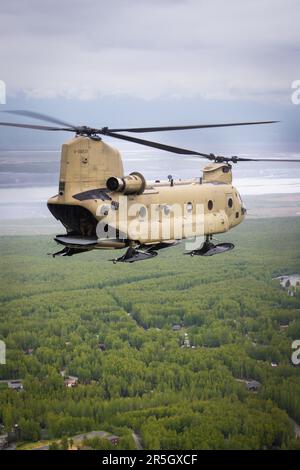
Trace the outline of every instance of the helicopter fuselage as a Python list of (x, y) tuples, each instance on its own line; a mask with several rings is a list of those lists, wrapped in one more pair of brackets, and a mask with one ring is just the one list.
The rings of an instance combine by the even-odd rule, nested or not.
[[(66, 227), (67, 236), (56, 240), (67, 246), (85, 246), (86, 249), (121, 248), (134, 244), (145, 245), (176, 241), (201, 235), (206, 236), (226, 232), (242, 222), (246, 212), (238, 192), (232, 184), (231, 166), (226, 163), (211, 163), (204, 168), (202, 177), (184, 181), (170, 179), (166, 181), (146, 182), (140, 173), (134, 173), (128, 177), (124, 177), (122, 161), (119, 152), (101, 141), (95, 141), (86, 137), (78, 137), (63, 146), (59, 188), (59, 193), (48, 200), (49, 211)], [(114, 184), (108, 184), (108, 179), (115, 180)]]

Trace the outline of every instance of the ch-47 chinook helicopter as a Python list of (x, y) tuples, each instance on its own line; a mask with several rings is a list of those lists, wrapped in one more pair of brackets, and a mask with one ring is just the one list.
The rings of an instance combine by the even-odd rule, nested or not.
[[(247, 161), (267, 161), (300, 162), (300, 160), (262, 159), (245, 158), (236, 156), (224, 157), (167, 145), (127, 135), (122, 133), (142, 133), (223, 127), (270, 124), (278, 121), (246, 122), (219, 124), (113, 129), (103, 127), (99, 129), (83, 126), (76, 126), (46, 115), (29, 111), (6, 111), (7, 112), (46, 121), (56, 126), (0, 122), (0, 126), (6, 126), (49, 131), (67, 131), (75, 133), (74, 137), (62, 146), (59, 186), (58, 194), (48, 199), (48, 207), (53, 216), (63, 224), (67, 233), (54, 237), (57, 243), (63, 245), (63, 249), (52, 256), (69, 256), (97, 249), (116, 249), (127, 248), (126, 254), (112, 261), (116, 262), (132, 262), (148, 259), (157, 255), (158, 250), (173, 246), (183, 239), (187, 239), (193, 236), (204, 235), (204, 242), (198, 247), (186, 253), (191, 255), (210, 256), (234, 249), (233, 243), (220, 243), (215, 245), (212, 241), (213, 235), (226, 232), (238, 225), (244, 220), (246, 211), (238, 191), (232, 184), (232, 164)], [(100, 136), (107, 136), (182, 155), (191, 155), (209, 160), (209, 164), (203, 168), (203, 177), (182, 181), (174, 181), (171, 176), (165, 181), (148, 182), (140, 172), (134, 172), (125, 177), (121, 156), (118, 151), (104, 142)], [(175, 220), (172, 210), (174, 204), (185, 210), (181, 218), (177, 219), (177, 227), (189, 219), (188, 229), (178, 235), (175, 224), (169, 224), (170, 230), (163, 231), (163, 216)], [(142, 225), (147, 221), (154, 230), (129, 232), (128, 223), (135, 225)], [(196, 225), (196, 205), (203, 207), (202, 224)], [(118, 216), (125, 201), (127, 210), (125, 214)]]

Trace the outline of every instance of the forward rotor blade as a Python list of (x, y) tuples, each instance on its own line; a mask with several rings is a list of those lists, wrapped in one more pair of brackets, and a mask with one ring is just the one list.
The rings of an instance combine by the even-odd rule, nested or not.
[(16, 123), (0, 122), (0, 126), (5, 126), (23, 128), (39, 130), (56, 131), (69, 131), (74, 132), (74, 129), (72, 128), (63, 128), (47, 126), (30, 124), (20, 124)]
[(73, 129), (74, 130), (76, 130), (76, 126), (72, 124), (63, 121), (48, 115), (31, 111), (23, 110), (4, 110), (3, 112), (11, 114), (20, 115), (20, 116), (29, 117), (36, 119), (43, 120), (43, 121), (61, 125), (66, 126)]
[(198, 125), (176, 126), (150, 127), (138, 128), (127, 128), (111, 129), (107, 129), (111, 132), (127, 132), (140, 133), (153, 132), (170, 131), (177, 130), (200, 129), (209, 128), (228, 127), (239, 126), (256, 125), (276, 123), (280, 121), (259, 121), (255, 122), (248, 122), (234, 123), (212, 124)]
[[(125, 135), (119, 134), (114, 133), (108, 130), (103, 134), (111, 137), (136, 143), (146, 146), (159, 149), (178, 154), (191, 155), (200, 156), (206, 158), (213, 161), (215, 157), (213, 155), (201, 153), (196, 151), (186, 149), (172, 146), (155, 142), (137, 138)], [(103, 133), (100, 130), (99, 133)]]

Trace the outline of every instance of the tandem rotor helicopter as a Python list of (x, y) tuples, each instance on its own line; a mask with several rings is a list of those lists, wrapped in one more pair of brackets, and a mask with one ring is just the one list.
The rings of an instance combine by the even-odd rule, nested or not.
[[(224, 243), (214, 244), (212, 240), (215, 234), (227, 232), (242, 222), (247, 214), (238, 190), (232, 185), (232, 164), (245, 161), (286, 162), (300, 162), (300, 160), (272, 159), (257, 159), (234, 156), (218, 156), (150, 141), (128, 135), (122, 132), (131, 134), (238, 126), (270, 124), (279, 121), (265, 121), (216, 124), (112, 129), (105, 127), (98, 129), (85, 126), (76, 126), (44, 114), (21, 110), (3, 111), (44, 121), (53, 125), (41, 125), (0, 122), (0, 126), (5, 126), (50, 131), (65, 131), (76, 133), (73, 138), (62, 145), (58, 194), (50, 198), (47, 204), (51, 213), (66, 228), (66, 234), (58, 235), (53, 239), (64, 248), (52, 256), (69, 256), (97, 249), (127, 249), (124, 255), (111, 261), (130, 263), (155, 257), (161, 249), (173, 246), (182, 240), (199, 235), (204, 236), (204, 242), (197, 248), (185, 253), (190, 255), (210, 256), (234, 249), (233, 243)], [(142, 173), (134, 172), (127, 176), (124, 175), (122, 160), (119, 151), (105, 143), (100, 136), (107, 136), (182, 155), (191, 155), (209, 160), (209, 164), (204, 167), (202, 177), (183, 181), (175, 181), (170, 175), (166, 181), (146, 181)], [(176, 219), (171, 209), (175, 204), (183, 209), (183, 216), (177, 220), (177, 227), (189, 219), (188, 228), (178, 236), (175, 223), (167, 233), (163, 228), (163, 218)], [(128, 229), (128, 223), (140, 225), (147, 222), (156, 229), (148, 231), (141, 236), (138, 231), (132, 235)], [(203, 218), (199, 228), (196, 222), (196, 205), (203, 207)], [(124, 201), (128, 211), (119, 218), (118, 214)]]

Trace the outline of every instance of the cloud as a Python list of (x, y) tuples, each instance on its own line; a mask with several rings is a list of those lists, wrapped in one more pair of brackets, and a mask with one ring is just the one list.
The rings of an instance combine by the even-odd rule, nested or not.
[(108, 95), (128, 95), (148, 99), (164, 96), (183, 97), (199, 96), (208, 99), (243, 99), (287, 101), (290, 97), (291, 82), (299, 77), (299, 59), (300, 29), (298, 25), (300, 6), (298, 0), (245, 0), (211, 1), (193, 0), (115, 0), (107, 1), (87, 0), (83, 2), (78, 0), (9, 0), (0, 6), (1, 24), (0, 58), (2, 66), (0, 78), (6, 81), (9, 95), (22, 91), (30, 97), (43, 98), (63, 97), (73, 99), (89, 100)]

